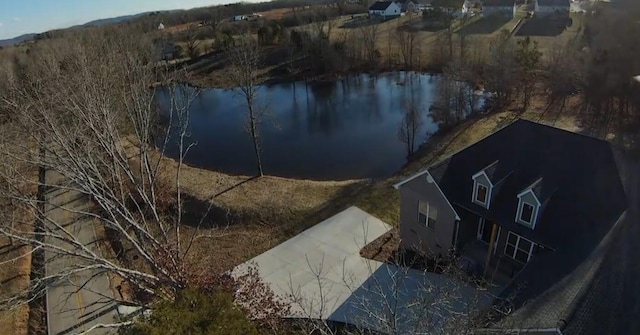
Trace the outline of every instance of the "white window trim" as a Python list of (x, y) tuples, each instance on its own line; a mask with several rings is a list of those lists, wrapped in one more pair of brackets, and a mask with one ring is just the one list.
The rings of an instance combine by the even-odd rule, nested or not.
[(478, 224), (477, 234), (476, 238), (481, 242), (485, 243), (482, 239), (482, 235), (484, 231), (486, 220), (480, 216)]
[(496, 238), (494, 242), (494, 247), (493, 254), (495, 255), (497, 251), (498, 242), (500, 237), (501, 229), (500, 225), (499, 227), (498, 225), (498, 230)]
[[(472, 198), (472, 203), (480, 205), (488, 209), (490, 206), (493, 185), (491, 184), (490, 180), (484, 171), (481, 171), (472, 176), (474, 183)], [(479, 184), (487, 188), (486, 201), (484, 203), (478, 200), (477, 201), (478, 190)], [(477, 180), (479, 176), (484, 176), (487, 181), (489, 181), (489, 185), (482, 183), (478, 182)]]
[[(418, 204), (418, 223), (423, 226), (430, 229), (435, 229), (435, 227), (430, 227), (429, 225), (429, 221), (430, 215), (429, 217), (430, 211), (430, 203), (425, 201), (419, 201)], [(426, 203), (427, 205), (427, 209), (426, 213), (422, 213), (420, 208), (420, 204), (422, 203)], [(425, 224), (423, 224), (420, 222), (419, 221), (420, 214), (425, 214), (426, 218), (426, 220)], [(435, 220), (437, 224), (437, 219), (435, 219)]]
[[(474, 182), (474, 188), (473, 197), (472, 201), (477, 204), (481, 205), (484, 207), (488, 209), (491, 196), (491, 187), (479, 182), (475, 181)], [(485, 202), (478, 200), (478, 194), (479, 188), (480, 186), (485, 187), (487, 190), (485, 198)]]
[[(541, 205), (539, 201), (531, 189), (528, 189), (517, 195), (519, 200), (515, 220), (518, 223), (526, 226), (534, 230), (537, 222), (538, 215)], [(533, 207), (531, 222), (527, 222), (521, 218), (523, 209), (525, 203)], [(534, 204), (523, 200), (523, 196), (528, 193), (531, 193), (537, 203)]]
[[(509, 232), (505, 241), (504, 255), (515, 261), (520, 263), (525, 264), (516, 259), (515, 256), (518, 250), (519, 244), (521, 240), (525, 240), (529, 242), (530, 242), (531, 246), (528, 252), (527, 261), (527, 262), (531, 259), (533, 250), (536, 244), (532, 241), (517, 234), (510, 231)], [(510, 245), (509, 242), (509, 237), (512, 235), (516, 236), (516, 243), (514, 246), (514, 250), (512, 255), (508, 254), (506, 249)]]

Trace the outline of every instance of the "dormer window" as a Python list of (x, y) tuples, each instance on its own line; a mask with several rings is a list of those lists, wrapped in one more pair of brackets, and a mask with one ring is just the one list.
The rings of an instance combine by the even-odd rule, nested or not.
[(475, 195), (475, 200), (480, 203), (484, 205), (488, 204), (487, 203), (487, 200), (488, 188), (485, 186), (481, 184), (477, 183)]
[(537, 217), (540, 210), (541, 204), (537, 197), (535, 193), (531, 188), (527, 188), (522, 192), (518, 195), (518, 205), (516, 213), (516, 222), (531, 228), (534, 229), (536, 224)]
[(491, 197), (493, 185), (491, 181), (483, 168), (483, 170), (472, 176), (473, 182), (473, 187), (472, 202), (483, 207), (488, 209), (490, 207)]
[(520, 221), (530, 224), (532, 223), (534, 208), (535, 207), (530, 204), (525, 202), (523, 202), (520, 217)]

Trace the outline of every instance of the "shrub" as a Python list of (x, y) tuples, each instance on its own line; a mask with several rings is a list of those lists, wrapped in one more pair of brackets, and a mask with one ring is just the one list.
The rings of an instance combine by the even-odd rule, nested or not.
[(142, 317), (134, 322), (131, 326), (120, 328), (120, 335), (180, 335), (184, 334), (199, 335), (258, 335), (257, 331), (255, 326), (234, 303), (233, 294), (221, 291), (210, 293), (192, 289), (187, 289), (180, 292), (174, 301), (163, 301), (154, 305), (152, 313), (147, 317)]

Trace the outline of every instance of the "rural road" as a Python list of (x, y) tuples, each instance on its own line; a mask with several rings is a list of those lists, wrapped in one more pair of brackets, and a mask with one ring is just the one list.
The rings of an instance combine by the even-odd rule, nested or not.
[[(76, 334), (84, 332), (96, 324), (113, 324), (116, 313), (110, 281), (106, 273), (95, 270), (87, 270), (70, 275), (48, 285), (46, 300), (47, 304), (48, 335)], [(49, 220), (57, 222), (64, 226), (69, 233), (77, 237), (80, 243), (90, 247), (93, 252), (99, 253), (93, 222), (90, 218), (73, 212), (88, 209), (89, 201), (79, 192), (52, 188), (45, 193), (46, 215)], [(46, 274), (51, 275), (81, 264), (87, 261), (75, 256), (60, 255), (48, 249), (45, 254)], [(49, 170), (46, 175), (47, 184), (58, 184), (63, 180), (60, 175)], [(68, 250), (72, 248), (69, 244), (47, 236), (47, 242)], [(101, 328), (90, 331), (90, 334), (111, 334), (113, 330)]]

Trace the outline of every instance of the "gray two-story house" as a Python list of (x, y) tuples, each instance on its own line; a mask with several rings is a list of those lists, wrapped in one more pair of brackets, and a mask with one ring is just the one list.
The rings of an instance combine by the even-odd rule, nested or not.
[(525, 120), (518, 120), (510, 125), (394, 186), (400, 191), (401, 202), (400, 235), (402, 248), (431, 256), (444, 256), (453, 252), (460, 255), (468, 268), (480, 274), (504, 277), (506, 283), (514, 277), (533, 259), (548, 255), (554, 259), (566, 253), (574, 255), (586, 253), (598, 244), (625, 212), (627, 206), (612, 146), (605, 141)]

